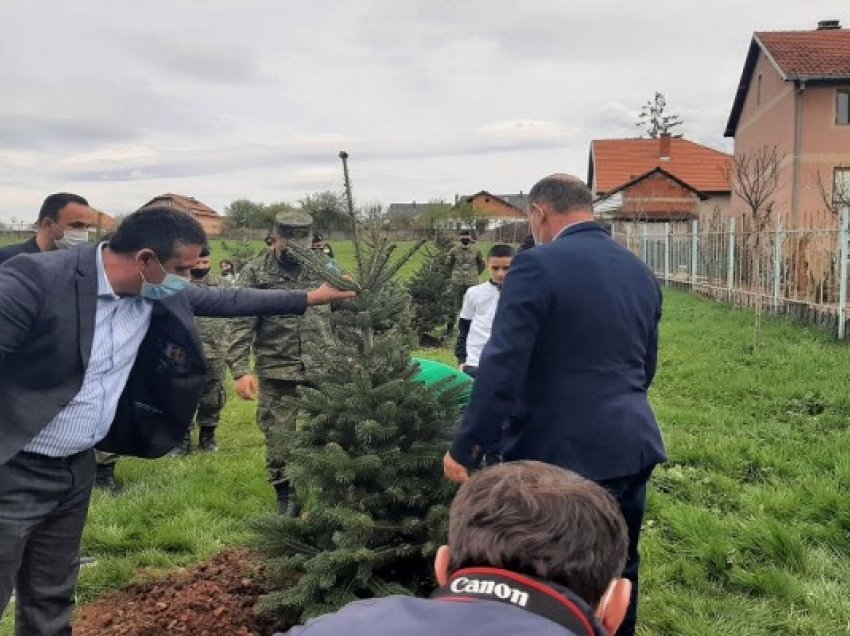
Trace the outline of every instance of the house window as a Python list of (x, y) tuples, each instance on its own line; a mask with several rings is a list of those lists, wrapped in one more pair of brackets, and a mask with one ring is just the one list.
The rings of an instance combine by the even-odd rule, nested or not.
[(840, 167), (834, 169), (833, 197), (833, 205), (837, 208), (841, 208), (846, 206), (850, 206), (850, 168)]
[(836, 100), (836, 124), (841, 125), (850, 125), (850, 89), (842, 89), (837, 91)]

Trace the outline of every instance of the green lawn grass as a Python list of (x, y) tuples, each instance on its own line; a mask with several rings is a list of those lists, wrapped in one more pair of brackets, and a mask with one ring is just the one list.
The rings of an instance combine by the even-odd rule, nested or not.
[[(751, 352), (751, 314), (670, 290), (666, 295), (658, 376), (650, 396), (667, 440), (671, 461), (654, 475), (643, 541), (641, 634), (700, 636), (716, 634), (757, 635), (850, 634), (850, 390), (850, 348), (833, 342), (829, 334), (778, 320), (766, 319), (763, 349)], [(219, 550), (248, 542), (247, 520), (274, 511), (274, 496), (264, 477), (263, 440), (254, 423), (254, 406), (232, 397), (222, 418), (220, 454), (148, 461), (123, 458), (116, 469), (127, 490), (120, 498), (95, 493), (84, 537), (85, 549), (97, 558), (97, 565), (84, 569), (78, 590), (82, 603), (145, 576), (206, 559)], [(419, 352), (451, 363), (449, 349)], [(11, 618), (7, 615), (2, 635), (10, 634)]]

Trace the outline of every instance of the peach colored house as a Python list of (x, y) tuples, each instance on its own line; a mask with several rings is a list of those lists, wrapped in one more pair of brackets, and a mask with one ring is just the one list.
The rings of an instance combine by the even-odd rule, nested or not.
[[(837, 21), (821, 21), (814, 31), (758, 32), (753, 35), (725, 133), (726, 137), (734, 137), (736, 157), (767, 145), (776, 147), (784, 156), (774, 209), (783, 215), (783, 221), (789, 227), (835, 223), (834, 202), (844, 198), (850, 202), (850, 30), (842, 29)], [(743, 211), (741, 201), (733, 200), (732, 211), (739, 214)]]
[(103, 233), (110, 232), (116, 229), (117, 225), (115, 219), (110, 215), (94, 208), (91, 208), (96, 216), (94, 224), (95, 229)]
[(657, 138), (615, 139), (592, 140), (590, 150), (588, 182), (595, 198), (594, 209), (601, 222), (610, 222), (619, 220), (657, 222), (703, 219), (726, 214), (730, 201), (730, 192), (726, 171), (732, 160), (731, 155), (685, 139), (664, 134)]
[(214, 210), (203, 203), (192, 197), (170, 193), (156, 196), (142, 207), (147, 207), (158, 205), (176, 208), (193, 216), (200, 222), (208, 236), (217, 236), (221, 234), (223, 222), (224, 218)]
[(528, 203), (527, 196), (521, 193), (517, 195), (494, 195), (483, 189), (476, 194), (458, 197), (454, 207), (458, 209), (464, 206), (471, 206), (472, 214), (480, 231), (491, 230), (508, 223), (525, 222), (526, 218), (526, 210)]

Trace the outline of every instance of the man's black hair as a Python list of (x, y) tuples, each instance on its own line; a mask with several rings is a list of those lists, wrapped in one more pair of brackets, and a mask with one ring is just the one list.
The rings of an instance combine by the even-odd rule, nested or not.
[(211, 254), (211, 249), (209, 245), (210, 244), (205, 244), (202, 249), (199, 255), (200, 259), (201, 258), (209, 257)]
[(494, 244), (490, 249), (487, 254), (487, 258), (508, 258), (514, 256), (514, 249), (510, 245), (504, 244)]
[(519, 247), (518, 252), (521, 252), (532, 248), (536, 246), (536, 242), (532, 234), (527, 234), (523, 239)]
[(40, 223), (45, 219), (58, 220), (59, 213), (64, 207), (70, 203), (75, 203), (86, 206), (89, 205), (86, 199), (78, 195), (70, 193), (55, 193), (46, 197), (41, 207), (38, 218), (38, 223)]
[(459, 236), (472, 236), (472, 234), (471, 230), (467, 229), (461, 229), (458, 233)]
[(203, 246), (207, 244), (207, 237), (200, 223), (189, 214), (166, 206), (154, 206), (140, 210), (126, 217), (116, 230), (109, 244), (111, 250), (120, 254), (129, 254), (144, 248), (153, 249), (161, 263), (173, 257), (181, 245), (192, 245)]

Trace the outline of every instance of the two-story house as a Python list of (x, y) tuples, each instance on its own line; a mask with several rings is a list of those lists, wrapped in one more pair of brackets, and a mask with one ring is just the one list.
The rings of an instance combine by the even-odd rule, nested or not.
[[(786, 226), (795, 227), (836, 222), (835, 208), (850, 202), (850, 30), (842, 29), (836, 19), (819, 22), (817, 29), (810, 31), (758, 32), (753, 35), (725, 133), (726, 137), (734, 137), (736, 159), (762, 148), (776, 146), (782, 159), (773, 210), (781, 215)], [(733, 197), (732, 212), (741, 214), (744, 204)]]

